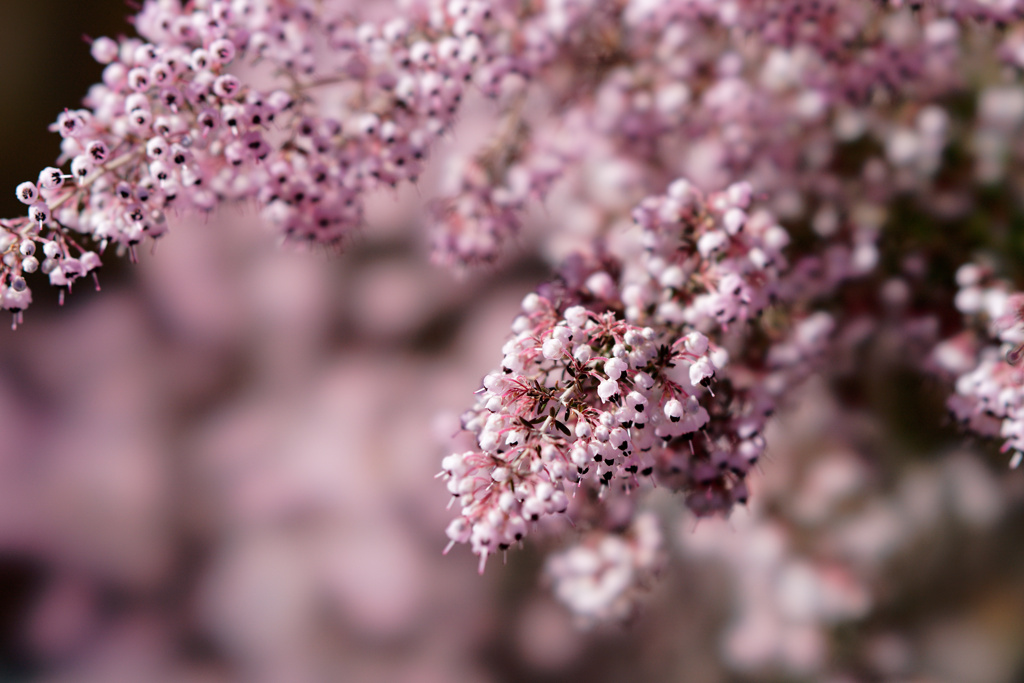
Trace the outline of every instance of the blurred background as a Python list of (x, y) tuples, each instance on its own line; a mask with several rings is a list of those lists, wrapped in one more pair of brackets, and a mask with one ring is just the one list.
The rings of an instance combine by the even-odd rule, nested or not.
[[(519, 302), (548, 272), (526, 237), (505, 264), (460, 280), (429, 264), (426, 242), (416, 227), (432, 181), (420, 185), (373, 199), (367, 228), (340, 254), (281, 249), (250, 207), (224, 210), (204, 220), (175, 219), (171, 233), (133, 267), (107, 254), (99, 294), (82, 282), (60, 310), (51, 288), (40, 282), (23, 327), (14, 332), (0, 324), (0, 681), (690, 681), (927, 681), (990, 683), (1024, 681), (1024, 471), (1009, 472), (991, 445), (968, 442), (942, 421), (943, 386), (907, 374), (898, 361), (899, 338), (882, 334), (866, 351), (870, 370), (838, 385), (813, 380), (772, 428), (772, 456), (754, 482), (753, 504), (726, 522), (695, 521), (665, 492), (646, 503), (660, 515), (668, 563), (625, 624), (580, 624), (552, 598), (543, 576), (544, 554), (567, 541), (538, 538), (477, 576), (475, 560), (464, 546), (443, 557), (448, 495), (434, 475), (482, 376), (493, 366)], [(126, 33), (128, 8), (116, 1), (36, 0), (4, 4), (0, 33), (0, 126), (0, 211), (21, 213), (12, 188), (57, 158), (59, 138), (45, 129), (65, 106), (74, 107), (100, 74), (82, 37)]]

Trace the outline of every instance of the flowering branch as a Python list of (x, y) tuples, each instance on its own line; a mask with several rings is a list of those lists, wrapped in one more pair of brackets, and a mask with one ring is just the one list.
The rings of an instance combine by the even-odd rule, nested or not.
[[(994, 185), (1012, 197), (1022, 178), (1017, 136), (1024, 121), (1024, 11), (1016, 1), (660, 0), (406, 0), (393, 18), (360, 22), (341, 0), (146, 0), (133, 21), (140, 37), (94, 40), (91, 54), (106, 67), (80, 109), (63, 111), (51, 128), (62, 137), (61, 159), (15, 189), (27, 215), (0, 221), (0, 302), (19, 322), (33, 298), (27, 277), (39, 271), (65, 293), (111, 249), (134, 258), (138, 244), (162, 237), (173, 214), (212, 211), (223, 203), (251, 203), (286, 241), (338, 246), (364, 223), (365, 198), (376, 189), (417, 182), (437, 141), (454, 131), (467, 98), (494, 99), (499, 124), (485, 145), (462, 158), (449, 190), (429, 205), (435, 262), (460, 270), (497, 260), (531, 221), (530, 208), (543, 204), (551, 211), (539, 241), (558, 278), (525, 298), (499, 367), (489, 375), (462, 425), (476, 440), (475, 449), (445, 457), (441, 474), (460, 509), (447, 531), (451, 543), (468, 543), (481, 560), (518, 542), (542, 520), (657, 484), (678, 492), (694, 515), (725, 515), (749, 498), (748, 474), (765, 453), (766, 422), (798, 382), (827, 365), (838, 330), (859, 317), (877, 321), (891, 301), (909, 293), (907, 255), (891, 245), (913, 229), (898, 217), (911, 214), (933, 235), (937, 226), (996, 215), (984, 198)], [(969, 261), (968, 235), (950, 237), (961, 292), (924, 312), (946, 320), (955, 304), (972, 330), (935, 347), (931, 364), (956, 382), (950, 408), (974, 432), (1002, 436), (1016, 466), (1024, 449), (1021, 297), (1007, 281)], [(623, 529), (594, 529), (592, 548), (610, 548), (641, 577), (653, 571), (658, 533), (638, 519), (626, 541)], [(621, 614), (618, 588), (592, 613)], [(873, 294), (854, 301), (843, 288), (856, 279)], [(576, 569), (564, 564), (553, 571), (575, 586)]]

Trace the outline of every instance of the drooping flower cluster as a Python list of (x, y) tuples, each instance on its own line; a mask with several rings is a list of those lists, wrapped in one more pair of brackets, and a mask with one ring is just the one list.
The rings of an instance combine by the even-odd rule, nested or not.
[(488, 554), (518, 542), (526, 533), (530, 522), (567, 509), (572, 488), (584, 480), (633, 488), (654, 472), (656, 447), (679, 437), (690, 437), (708, 423), (709, 415), (698, 399), (717, 370), (706, 336), (696, 331), (685, 338), (669, 339), (649, 327), (640, 328), (617, 319), (613, 313), (598, 315), (577, 304), (558, 315), (549, 300), (531, 294), (524, 302), (518, 335), (506, 345), (502, 370), (486, 376), (479, 411), (467, 415), (464, 427), (476, 433), (481, 451), (450, 455), (443, 464), (450, 492), (462, 503), (462, 515), (448, 527), (452, 542), (471, 542), (483, 565)]
[(960, 287), (955, 300), (957, 308), (964, 316), (977, 322), (978, 331), (967, 330), (937, 345), (932, 354), (931, 363), (942, 372), (954, 378), (955, 391), (946, 402), (955, 419), (977, 434), (1003, 439), (1003, 451), (1012, 451), (1010, 466), (1016, 469), (1024, 458), (1024, 369), (1020, 366), (1024, 351), (1024, 294), (1009, 291), (1007, 283), (994, 277), (987, 268), (969, 262), (958, 270), (957, 280)]
[(738, 184), (706, 197), (681, 178), (671, 185), (667, 194), (644, 200), (634, 213), (637, 241), (647, 247), (639, 263), (613, 260), (585, 274), (577, 290), (567, 286), (547, 296), (532, 293), (525, 298), (499, 369), (485, 377), (476, 408), (463, 416), (463, 427), (474, 434), (480, 450), (451, 454), (442, 463), (449, 490), (462, 509), (447, 530), (451, 543), (471, 543), (483, 569), (487, 556), (521, 541), (535, 521), (565, 511), (579, 487), (636, 490), (654, 479), (684, 494), (687, 507), (699, 516), (723, 514), (749, 497), (745, 477), (764, 452), (763, 427), (787, 388), (812, 369), (834, 324), (825, 312), (794, 322), (791, 333), (766, 349), (749, 349), (733, 362), (722, 342), (732, 330), (739, 332), (782, 294), (805, 296), (809, 292), (786, 286), (787, 263), (781, 252), (789, 236), (763, 209), (751, 212), (750, 185)]
[[(141, 38), (99, 39), (92, 43), (92, 56), (105, 66), (102, 82), (91, 88), (82, 109), (63, 111), (52, 128), (62, 136), (62, 168), (50, 167), (17, 188), (18, 199), (28, 206), (26, 217), (2, 222), (4, 306), (19, 315), (32, 300), (23, 275), (41, 269), (55, 286), (66, 287), (101, 264), (96, 254), (79, 245), (87, 238), (102, 252), (109, 244), (134, 254), (135, 245), (165, 233), (167, 212), (210, 211), (223, 202), (257, 201), (263, 217), (287, 239), (325, 245), (336, 244), (361, 224), (366, 191), (418, 179), (432, 143), (451, 129), (468, 83), (493, 90), (516, 65), (492, 34), (513, 19), (503, 7), (483, 2), (457, 2), (380, 23), (355, 23), (342, 3), (310, 4), (273, 1), (181, 3), (149, 0), (134, 21)], [(37, 244), (48, 252), (41, 262), (34, 256)]]

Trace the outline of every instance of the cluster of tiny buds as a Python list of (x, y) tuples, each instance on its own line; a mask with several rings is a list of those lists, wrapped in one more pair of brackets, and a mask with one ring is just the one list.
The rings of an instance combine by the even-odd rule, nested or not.
[[(579, 155), (575, 151), (542, 139), (533, 139), (525, 149), (506, 132), (515, 125), (506, 125), (505, 130), (483, 151), (455, 168), (451, 177), (453, 190), (432, 203), (433, 260), (440, 264), (461, 269), (483, 263), (494, 263), (503, 253), (507, 241), (519, 231), (523, 211), (533, 202), (542, 202), (552, 187), (572, 161), (577, 160)], [(509, 117), (514, 120), (520, 115), (514, 110)]]
[(955, 378), (955, 392), (946, 400), (950, 413), (961, 425), (982, 436), (1002, 438), (1004, 451), (1012, 451), (1010, 467), (1017, 468), (1024, 459), (1024, 369), (1020, 366), (1024, 353), (1024, 293), (1011, 291), (1007, 284), (994, 277), (988, 268), (969, 262), (957, 271), (958, 292), (954, 303), (965, 316), (978, 322), (988, 340), (998, 342), (979, 344), (971, 333), (962, 333), (937, 344), (931, 359), (941, 370)]
[(684, 178), (669, 184), (666, 194), (646, 198), (633, 212), (633, 221), (643, 229), (644, 259), (631, 267), (623, 277), (622, 299), (626, 307), (627, 318), (641, 319), (651, 309), (656, 319), (703, 328), (710, 326), (726, 328), (731, 324), (752, 319), (779, 296), (779, 276), (789, 267), (783, 251), (790, 241), (789, 233), (765, 210), (751, 211), (752, 189), (748, 182), (735, 183), (722, 191), (705, 195)]
[(598, 529), (565, 550), (549, 557), (544, 570), (552, 582), (555, 596), (587, 624), (616, 620), (621, 621), (630, 616), (641, 591), (649, 586), (663, 564), (662, 537), (657, 516), (649, 511), (637, 515), (622, 534)]
[(25, 276), (38, 272), (48, 276), (50, 284), (59, 287), (61, 302), (76, 280), (91, 273), (99, 290), (96, 270), (102, 265), (99, 255), (94, 251), (83, 248), (75, 240), (59, 231), (44, 229), (49, 216), (49, 208), (38, 198), (62, 183), (64, 178), (59, 169), (49, 168), (41, 172), (38, 185), (28, 182), (20, 184), (17, 189), (17, 198), (29, 206), (30, 223), (26, 226), (12, 226), (7, 221), (0, 222), (0, 253), (2, 257), (3, 280), (0, 284), (0, 306), (12, 313), (12, 326), (15, 330), (23, 320), (23, 314), (32, 301), (32, 293)]
[[(12, 292), (3, 303), (20, 316), (32, 295), (20, 277), (37, 267), (21, 253), (21, 245), (36, 238), (58, 243), (65, 267), (45, 269), (61, 287), (76, 276), (74, 261), (85, 253), (74, 240), (95, 242), (99, 254), (112, 244), (135, 259), (137, 244), (166, 233), (168, 212), (211, 211), (224, 201), (256, 201), (264, 218), (286, 238), (310, 244), (336, 245), (362, 223), (364, 195), (373, 188), (417, 180), (432, 144), (451, 129), (468, 85), (497, 97), (508, 77), (522, 78), (540, 63), (525, 57), (532, 47), (488, 38), (514, 22), (515, 8), (479, 0), (440, 1), (427, 10), (377, 23), (355, 23), (342, 3), (287, 3), (270, 0), (202, 0), (186, 4), (147, 0), (133, 21), (140, 37), (92, 40), (91, 54), (104, 67), (102, 80), (89, 91), (84, 108), (62, 112), (51, 128), (62, 137), (61, 168), (45, 168), (36, 183), (22, 182), (15, 193), (27, 206), (26, 217), (4, 221), (2, 285)], [(250, 85), (230, 69), (262, 62), (275, 66), (280, 87), (263, 90)], [(351, 94), (341, 107), (328, 95), (331, 86)], [(89, 256), (83, 274), (98, 264)]]
[(461, 515), (447, 528), (451, 542), (469, 542), (481, 559), (481, 570), (488, 555), (520, 541), (531, 522), (568, 509), (569, 495), (582, 485), (606, 488), (616, 483), (626, 489), (635, 489), (655, 472), (659, 454), (668, 444), (689, 439), (710, 421), (708, 411), (700, 404), (718, 370), (726, 364), (728, 355), (697, 330), (680, 337), (628, 324), (610, 312), (596, 312), (578, 304), (559, 311), (552, 302), (536, 293), (524, 298), (522, 314), (513, 323), (514, 336), (505, 344), (502, 368), (485, 377), (476, 409), (463, 416), (463, 427), (476, 435), (479, 450), (449, 455), (442, 464), (450, 493), (461, 503)]
[[(283, 90), (265, 96), (244, 87), (236, 76), (223, 71), (236, 57), (239, 30), (226, 21), (208, 28), (204, 37), (158, 44), (132, 38), (93, 40), (92, 55), (105, 66), (102, 82), (91, 89), (83, 109), (62, 111), (51, 128), (61, 136), (62, 163), (68, 163), (69, 173), (55, 166), (41, 170), (37, 182), (25, 181), (16, 188), (16, 197), (28, 207), (26, 218), (3, 221), (4, 281), (9, 292), (3, 304), (20, 318), (32, 295), (22, 276), (40, 269), (63, 292), (79, 277), (96, 270), (100, 264), (99, 255), (112, 243), (135, 257), (134, 247), (146, 237), (155, 239), (166, 231), (165, 211), (174, 208), (211, 210), (219, 198), (213, 178), (231, 158), (231, 145), (244, 145), (251, 159), (265, 158), (268, 148), (259, 131), (293, 102)], [(247, 116), (244, 126), (227, 126), (220, 117), (234, 108)], [(45, 258), (40, 264), (32, 242), (41, 243)], [(144, 11), (151, 11), (158, 4), (171, 13), (170, 4), (150, 2)], [(87, 240), (97, 245), (96, 251), (79, 246)]]

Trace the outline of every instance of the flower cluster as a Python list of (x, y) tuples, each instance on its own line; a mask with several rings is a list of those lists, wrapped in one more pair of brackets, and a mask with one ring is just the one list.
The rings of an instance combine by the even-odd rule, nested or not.
[(662, 549), (663, 540), (657, 517), (652, 512), (636, 516), (626, 533), (595, 532), (579, 544), (549, 558), (545, 571), (553, 582), (555, 595), (574, 612), (589, 623), (625, 619), (635, 608), (636, 589), (652, 582), (664, 560)]
[(746, 476), (764, 453), (763, 427), (786, 390), (812, 369), (833, 326), (832, 317), (820, 312), (791, 323), (791, 331), (766, 349), (746, 348), (744, 355), (731, 360), (723, 341), (784, 294), (805, 296), (815, 290), (788, 287), (789, 267), (781, 252), (789, 236), (764, 210), (751, 210), (750, 186), (742, 182), (706, 197), (683, 178), (669, 185), (667, 194), (645, 199), (634, 212), (636, 240), (646, 248), (638, 264), (612, 258), (601, 268), (578, 273), (578, 289), (566, 285), (549, 296), (530, 294), (524, 300), (499, 369), (486, 376), (475, 409), (463, 415), (463, 427), (474, 434), (480, 450), (449, 455), (442, 464), (449, 491), (461, 506), (461, 514), (447, 527), (451, 544), (470, 542), (483, 570), (488, 555), (520, 542), (534, 521), (566, 511), (579, 488), (636, 490), (652, 479), (683, 493), (687, 507), (700, 517), (726, 513), (749, 498)]
[(488, 554), (518, 542), (526, 533), (528, 523), (567, 509), (570, 489), (584, 480), (633, 488), (653, 473), (660, 447), (678, 438), (690, 438), (709, 422), (709, 415), (698, 399), (724, 359), (716, 364), (706, 336), (698, 332), (673, 340), (648, 327), (640, 328), (617, 319), (613, 314), (596, 315), (582, 306), (571, 306), (558, 316), (550, 302), (532, 294), (524, 302), (519, 334), (506, 345), (502, 369), (485, 377), (479, 410), (466, 415), (464, 427), (476, 433), (481, 451), (450, 455), (443, 464), (450, 492), (462, 503), (462, 515), (450, 525), (448, 533), (453, 542), (471, 541), (483, 564)]
[(1020, 366), (1024, 348), (1024, 294), (1009, 291), (1007, 283), (994, 277), (989, 269), (969, 262), (958, 270), (957, 281), (960, 286), (955, 302), (958, 310), (966, 317), (976, 320), (977, 333), (968, 330), (938, 344), (932, 352), (932, 365), (954, 379), (955, 392), (947, 400), (948, 408), (956, 420), (979, 435), (1003, 438), (1003, 451), (1013, 451), (1010, 463), (1011, 468), (1017, 468), (1024, 458), (1024, 370)]
[[(370, 190), (418, 179), (432, 144), (453, 126), (466, 86), (479, 79), (481, 87), (494, 89), (515, 66), (491, 36), (507, 13), (485, 2), (457, 2), (380, 24), (354, 22), (340, 2), (317, 7), (278, 1), (180, 3), (148, 0), (134, 21), (141, 38), (96, 39), (91, 53), (104, 67), (102, 82), (91, 88), (82, 109), (63, 111), (52, 128), (62, 136), (62, 168), (44, 168), (37, 181), (19, 184), (16, 195), (27, 207), (27, 216), (2, 222), (4, 307), (20, 315), (32, 299), (23, 275), (40, 269), (62, 288), (101, 265), (97, 255), (78, 244), (88, 238), (100, 253), (112, 244), (134, 256), (135, 245), (166, 232), (168, 212), (211, 211), (222, 202), (257, 202), (264, 218), (289, 240), (325, 245), (337, 244), (362, 223), (364, 196)], [(41, 263), (34, 255), (36, 243), (48, 252)]]

